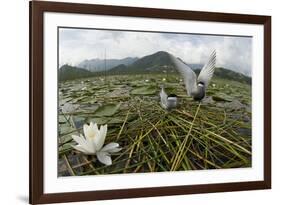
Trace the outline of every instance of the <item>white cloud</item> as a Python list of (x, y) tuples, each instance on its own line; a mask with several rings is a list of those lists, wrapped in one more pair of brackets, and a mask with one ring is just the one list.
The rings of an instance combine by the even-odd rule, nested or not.
[(169, 52), (181, 58), (187, 63), (205, 63), (212, 50), (216, 49), (217, 53), (217, 66), (222, 66), (251, 76), (252, 56), (252, 39), (248, 37), (215, 36), (207, 35), (178, 34), (162, 33), (118, 31), (98, 30), (61, 28), (59, 38), (59, 47), (60, 65), (67, 63), (74, 64), (74, 65), (86, 59), (99, 58), (104, 59), (105, 49), (107, 58), (114, 58), (118, 59), (128, 57), (142, 57), (161, 50)]

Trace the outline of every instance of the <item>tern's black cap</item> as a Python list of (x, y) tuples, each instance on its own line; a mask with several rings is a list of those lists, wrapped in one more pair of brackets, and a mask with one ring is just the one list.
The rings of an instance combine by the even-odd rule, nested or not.
[(177, 95), (173, 94), (169, 94), (168, 97), (177, 97)]

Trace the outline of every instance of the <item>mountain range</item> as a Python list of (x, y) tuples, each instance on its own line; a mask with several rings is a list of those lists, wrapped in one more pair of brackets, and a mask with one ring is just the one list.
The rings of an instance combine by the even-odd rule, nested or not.
[(106, 68), (106, 70), (110, 70), (112, 68), (122, 64), (126, 65), (126, 66), (131, 64), (138, 60), (138, 58), (126, 57), (128, 58), (120, 59), (106, 59), (106, 61), (103, 59), (99, 59), (97, 58), (89, 60), (85, 60), (76, 65), (78, 66), (77, 67), (81, 68), (94, 72), (104, 71)]
[(94, 74), (94, 73), (85, 69), (80, 68), (72, 66), (66, 64), (61, 67), (60, 67), (58, 75), (59, 77), (59, 81), (72, 80), (80, 78), (84, 78), (93, 76)]
[[(110, 59), (106, 60), (106, 75), (131, 74), (161, 73), (177, 73), (177, 71), (174, 67), (168, 53), (164, 51), (160, 51), (153, 54), (145, 56), (141, 58), (132, 58), (130, 57), (122, 59)], [(93, 59), (84, 61), (80, 63), (80, 67), (76, 67), (65, 65), (60, 68), (59, 75), (59, 80), (62, 81), (67, 80), (71, 80), (77, 78), (89, 77), (94, 76), (101, 76), (105, 75), (105, 62), (99, 59)], [(235, 72), (224, 68), (216, 68), (214, 75), (218, 77), (230, 80), (234, 80), (250, 84), (251, 82), (251, 78), (240, 73)], [(198, 74), (203, 66), (202, 64), (187, 64)], [(81, 66), (83, 62), (84, 67)]]

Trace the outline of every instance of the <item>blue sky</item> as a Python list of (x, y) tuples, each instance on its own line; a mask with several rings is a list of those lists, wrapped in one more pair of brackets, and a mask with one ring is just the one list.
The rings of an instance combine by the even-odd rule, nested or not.
[(162, 33), (141, 32), (123, 31), (96, 30), (92, 29), (80, 29), (60, 28), (59, 33), (59, 64), (61, 65), (66, 63), (75, 65), (86, 59), (100, 58), (104, 58), (105, 48), (107, 59), (112, 58), (119, 59), (127, 57), (142, 57), (161, 50), (169, 52), (182, 59), (187, 63), (205, 63), (210, 53), (215, 49), (217, 52), (217, 66), (222, 66), (235, 71), (251, 76), (252, 58), (252, 37), (237, 37), (225, 36), (203, 35), (182, 34)]

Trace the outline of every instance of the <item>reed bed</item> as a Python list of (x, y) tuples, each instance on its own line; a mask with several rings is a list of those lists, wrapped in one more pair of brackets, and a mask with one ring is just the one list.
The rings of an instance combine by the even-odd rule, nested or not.
[[(167, 89), (178, 94), (180, 100), (178, 108), (171, 111), (164, 110), (159, 103), (159, 86), (163, 84), (161, 75), (155, 76), (147, 82), (143, 82), (148, 76), (141, 76), (127, 77), (113, 76), (104, 84), (101, 79), (93, 79), (65, 82), (60, 85), (60, 104), (68, 103), (79, 104), (79, 108), (71, 112), (59, 112), (59, 165), (58, 176), (71, 176), (113, 174), (128, 173), (158, 172), (236, 168), (251, 167), (251, 133), (250, 86), (234, 82), (229, 82), (219, 79), (213, 81), (216, 86), (210, 87), (206, 101), (196, 102), (186, 96), (182, 83), (174, 83), (179, 81), (176, 76), (169, 81), (165, 82)], [(113, 165), (106, 166), (97, 161), (95, 156), (87, 156), (74, 150), (71, 145), (75, 144), (70, 135), (82, 133), (82, 125), (91, 121), (101, 124), (108, 124), (108, 132), (105, 144), (116, 141), (122, 147), (121, 151), (112, 155)], [(224, 95), (220, 95), (215, 102), (212, 97), (223, 92)], [(87, 87), (81, 90), (83, 86)]]

